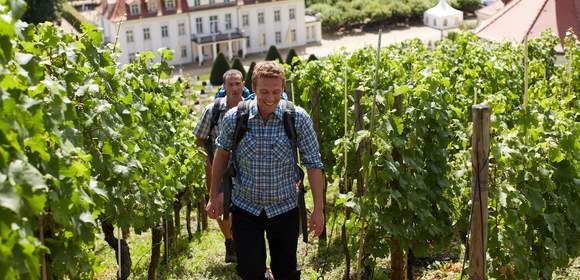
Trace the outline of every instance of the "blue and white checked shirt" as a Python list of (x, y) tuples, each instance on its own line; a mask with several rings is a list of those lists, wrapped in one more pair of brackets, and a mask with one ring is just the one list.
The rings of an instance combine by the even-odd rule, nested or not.
[[(298, 193), (295, 183), (297, 177), (295, 173), (293, 153), (290, 142), (285, 133), (282, 118), (283, 113), (280, 104), (266, 122), (262, 120), (258, 112), (256, 100), (252, 100), (249, 110), (248, 130), (235, 151), (237, 176), (234, 185), (232, 200), (236, 206), (257, 216), (264, 210), (269, 218), (282, 214), (297, 207)], [(296, 107), (295, 124), (299, 151), (302, 163), (307, 168), (323, 169), (318, 144), (311, 120), (307, 113), (300, 107)], [(220, 124), (220, 133), (216, 141), (217, 147), (225, 150), (230, 151), (233, 145), (233, 137), (236, 121), (237, 107), (228, 110)]]
[[(221, 121), (226, 113), (221, 113), (221, 114), (218, 120), (218, 124), (214, 126), (214, 128), (209, 132), (213, 116), (213, 107), (215, 106), (215, 102), (213, 102), (207, 106), (203, 112), (202, 115), (193, 131), (196, 138), (201, 139), (206, 139), (210, 138), (213, 142), (212, 144), (214, 152), (216, 148), (214, 139), (215, 140), (219, 134), (219, 129)], [(227, 111), (227, 102), (219, 102), (218, 105), (220, 106), (219, 111), (223, 112)], [(207, 156), (213, 156), (212, 154)]]

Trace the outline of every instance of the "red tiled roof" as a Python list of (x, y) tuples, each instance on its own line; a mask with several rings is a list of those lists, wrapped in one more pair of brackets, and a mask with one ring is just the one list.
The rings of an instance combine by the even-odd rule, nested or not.
[[(496, 14), (484, 22), (475, 30), (475, 34), (482, 38), (495, 41), (501, 41), (508, 40), (521, 43), (525, 40), (525, 36), (532, 38), (539, 37), (540, 33), (548, 29), (550, 29), (563, 40), (568, 29), (571, 27), (576, 35), (580, 35), (580, 0), (513, 0), (500, 11)], [(561, 45), (557, 48), (561, 51)]]
[[(108, 4), (106, 0), (103, 0), (98, 8), (99, 12), (112, 21), (117, 21), (124, 17), (127, 20), (170, 15), (215, 8), (219, 8), (238, 5), (237, 1), (234, 1), (226, 3), (219, 3), (211, 5), (205, 5), (194, 7), (189, 7), (186, 0), (175, 0), (176, 7), (173, 9), (167, 9), (163, 0), (151, 0), (156, 1), (157, 11), (148, 11), (147, 4), (147, 0), (118, 0), (113, 4)], [(140, 14), (136, 15), (131, 15), (129, 12), (129, 4), (139, 4), (140, 8)]]

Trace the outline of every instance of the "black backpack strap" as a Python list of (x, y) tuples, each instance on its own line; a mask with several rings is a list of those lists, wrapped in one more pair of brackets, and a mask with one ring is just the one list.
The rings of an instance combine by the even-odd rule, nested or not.
[(220, 116), (222, 112), (227, 110), (227, 108), (224, 110), (221, 108), (224, 102), (226, 102), (226, 98), (225, 97), (221, 98), (216, 98), (214, 101), (214, 105), (212, 108), (212, 116), (210, 124), (210, 134), (219, 121)]
[(280, 100), (281, 108), (283, 112), (283, 122), (286, 135), (291, 143), (295, 158), (297, 161), (297, 134), (295, 126), (296, 111), (294, 106), (292, 102), (284, 100)]
[(243, 101), (239, 102), (237, 106), (236, 119), (236, 124), (233, 136), (233, 143), (231, 151), (233, 155), (238, 145), (245, 135), (248, 130), (249, 108), (250, 110), (251, 100), (247, 101)]

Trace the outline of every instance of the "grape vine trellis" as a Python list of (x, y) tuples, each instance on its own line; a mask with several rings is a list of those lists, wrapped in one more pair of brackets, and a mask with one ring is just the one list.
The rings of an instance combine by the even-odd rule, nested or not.
[[(343, 171), (344, 159), (357, 159), (358, 149), (370, 140), (375, 154), (362, 157), (362, 171), (370, 171), (366, 196), (342, 195), (334, 202), (349, 209), (340, 213), (349, 235), (342, 238), (350, 255), (361, 254), (365, 276), (371, 276), (375, 260), (387, 255), (394, 239), (418, 257), (451, 245), (450, 240), (463, 238), (468, 229), (470, 187), (470, 106), (485, 101), (492, 107), (488, 263), (490, 275), (501, 279), (549, 279), (554, 269), (565, 266), (580, 253), (579, 163), (580, 155), (579, 99), (580, 85), (580, 45), (570, 36), (565, 46), (567, 64), (555, 64), (553, 49), (557, 39), (547, 36), (529, 43), (529, 101), (523, 106), (524, 77), (523, 50), (519, 46), (481, 42), (470, 35), (462, 35), (429, 49), (416, 40), (382, 48), (376, 130), (372, 140), (367, 130), (354, 131), (354, 117), (348, 118), (345, 127), (344, 108), (354, 106), (354, 90), (362, 91), (363, 125), (368, 128), (374, 67), (368, 67), (375, 56), (374, 50), (360, 50), (350, 54), (337, 54), (298, 67), (291, 75), (297, 103), (308, 107), (309, 87), (315, 86), (321, 94), (321, 155), (336, 188), (343, 174), (345, 187), (359, 184), (361, 171), (354, 163)], [(183, 85), (163, 82), (170, 70), (171, 51), (160, 50), (161, 63), (152, 63), (153, 53), (141, 53), (139, 61), (122, 67), (115, 63), (115, 52), (100, 47), (101, 35), (88, 25), (80, 39), (60, 31), (51, 24), (32, 25), (16, 22), (26, 8), (23, 0), (0, 0), (0, 203), (0, 279), (38, 279), (43, 260), (50, 278), (90, 279), (99, 264), (92, 248), (100, 230), (109, 244), (117, 245), (113, 232), (114, 226), (139, 233), (151, 229), (154, 248), (151, 263), (158, 262), (162, 227), (170, 233), (175, 208), (181, 198), (202, 198), (203, 155), (193, 144), (191, 131), (193, 119), (180, 102)], [(404, 112), (399, 115), (391, 111), (394, 94), (404, 94)], [(366, 242), (360, 243), (358, 232), (364, 225)], [(126, 242), (119, 253), (130, 255)], [(122, 278), (127, 278), (129, 266), (124, 264)], [(396, 150), (402, 160), (392, 157)], [(358, 244), (366, 245), (361, 253)]]
[[(361, 170), (349, 164), (345, 175), (343, 158), (356, 159), (355, 152), (370, 136), (368, 131), (353, 131), (355, 116), (351, 116), (343, 134), (343, 125), (344, 91), (349, 92), (347, 103), (353, 105), (354, 91), (362, 89), (365, 127), (369, 127), (373, 80), (373, 49), (358, 50), (350, 54), (337, 54), (297, 67), (292, 75), (295, 95), (299, 97), (298, 103), (308, 106), (311, 85), (317, 87), (321, 96), (321, 150), (323, 160), (335, 182), (348, 177), (348, 184), (360, 184), (357, 174), (365, 174), (371, 169), (368, 194), (357, 198), (352, 193), (339, 196), (336, 201), (354, 211), (345, 218), (350, 234), (347, 241), (350, 254), (364, 254), (366, 275), (372, 274), (374, 260), (387, 256), (395, 239), (416, 256), (424, 256), (437, 249), (449, 247), (451, 241), (463, 239), (468, 231), (471, 175), (471, 106), (485, 101), (492, 107), (491, 138), (488, 262), (490, 276), (504, 279), (550, 279), (555, 268), (567, 266), (569, 261), (580, 254), (580, 208), (576, 202), (580, 197), (579, 161), (580, 157), (580, 105), (577, 95), (580, 90), (580, 47), (576, 38), (568, 36), (565, 46), (567, 63), (560, 65), (555, 64), (554, 46), (559, 39), (546, 35), (529, 43), (529, 100), (526, 108), (523, 99), (524, 85), (523, 48), (515, 45), (483, 42), (470, 35), (461, 35), (428, 49), (419, 41), (408, 41), (382, 49), (379, 89), (383, 89), (378, 102), (377, 132), (372, 141), (375, 153), (363, 157)], [(391, 111), (394, 94), (403, 94), (405, 111), (400, 117)], [(358, 247), (361, 227), (365, 227), (366, 246), (361, 253)], [(392, 158), (395, 150), (400, 154), (402, 162)], [(344, 155), (345, 145), (349, 155)]]
[[(48, 278), (88, 279), (92, 277), (98, 265), (93, 246), (101, 225), (106, 241), (116, 250), (118, 243), (113, 233), (115, 224), (126, 232), (131, 228), (137, 233), (152, 229), (154, 240), (163, 219), (172, 219), (175, 204), (181, 199), (202, 198), (203, 154), (194, 145), (192, 130), (194, 120), (189, 109), (181, 104), (184, 84), (164, 82), (172, 68), (166, 63), (173, 58), (170, 50), (160, 50), (161, 63), (153, 63), (154, 56), (151, 52), (141, 53), (139, 61), (122, 67), (115, 62), (116, 53), (101, 47), (101, 34), (87, 24), (80, 38), (64, 33), (48, 22), (35, 26), (16, 21), (25, 9), (24, 1), (0, 1), (0, 40), (0, 216), (0, 279), (39, 279), (41, 261), (46, 263)], [(121, 248), (122, 262), (122, 279), (128, 278), (131, 263), (128, 245), (123, 239)]]

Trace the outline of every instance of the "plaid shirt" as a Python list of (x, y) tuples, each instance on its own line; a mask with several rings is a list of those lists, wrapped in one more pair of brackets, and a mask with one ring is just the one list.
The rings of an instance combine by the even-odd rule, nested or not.
[[(264, 210), (269, 218), (282, 214), (297, 207), (298, 193), (295, 183), (297, 177), (294, 167), (294, 157), (290, 142), (285, 133), (282, 117), (283, 113), (280, 104), (265, 123), (258, 114), (257, 101), (253, 100), (249, 109), (248, 130), (234, 152), (237, 176), (234, 185), (232, 200), (236, 206), (257, 216)], [(295, 123), (298, 145), (302, 163), (307, 168), (323, 169), (317, 140), (310, 117), (302, 108), (296, 107)], [(233, 145), (233, 136), (236, 122), (237, 108), (233, 108), (227, 112), (220, 124), (220, 134), (216, 141), (217, 147), (230, 152)]]
[[(219, 127), (225, 113), (221, 114), (218, 120), (218, 124), (210, 131), (210, 127), (213, 116), (213, 108), (216, 103), (212, 103), (207, 106), (203, 112), (201, 117), (193, 131), (196, 138), (201, 139), (207, 139), (209, 138), (212, 142), (212, 150), (215, 151), (216, 146), (214, 141), (219, 134)], [(227, 112), (227, 102), (219, 102), (220, 108), (219, 112)], [(212, 156), (211, 154), (207, 156)]]

